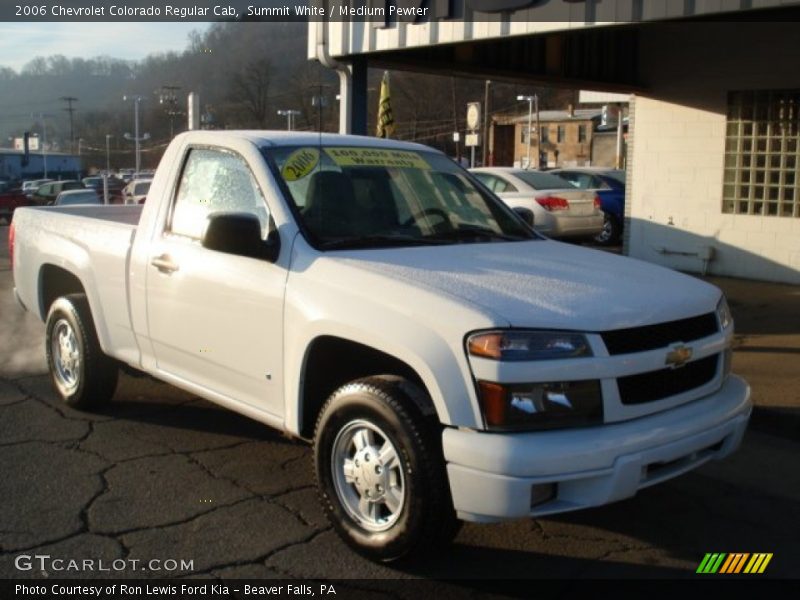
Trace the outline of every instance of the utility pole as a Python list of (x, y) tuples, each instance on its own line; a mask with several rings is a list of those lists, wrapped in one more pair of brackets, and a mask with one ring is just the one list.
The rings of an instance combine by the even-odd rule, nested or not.
[(141, 102), (144, 98), (140, 95), (123, 96), (123, 101), (132, 100), (134, 103), (134, 134), (132, 137), (128, 132), (123, 136), (127, 139), (135, 142), (135, 171), (137, 175), (140, 170), (141, 160), (140, 162), (141, 154), (140, 142), (149, 139), (150, 135), (147, 133), (140, 137), (139, 132), (139, 107)]
[[(453, 120), (454, 130), (453, 128), (454, 134), (459, 133), (458, 127), (457, 110), (457, 104), (456, 91), (455, 78), (451, 76), (452, 107)], [(461, 152), (460, 145), (455, 136), (454, 136), (456, 147), (456, 158), (458, 163), (461, 164)]]
[(489, 103), (490, 99), (490, 88), (492, 83), (489, 79), (485, 81), (484, 100), (483, 131), (482, 166), (488, 166), (487, 161), (489, 154), (488, 148), (489, 144), (489, 117), (490, 107)]
[(67, 107), (63, 109), (65, 111), (69, 113), (70, 131), (70, 153), (74, 155), (74, 121), (73, 114), (77, 109), (73, 107), (73, 103), (78, 101), (78, 98), (69, 96), (63, 96), (59, 98), (62, 101), (67, 103)]
[(111, 171), (110, 166), (110, 139), (114, 136), (111, 134), (106, 134), (105, 138), (106, 140), (106, 169), (108, 175)]

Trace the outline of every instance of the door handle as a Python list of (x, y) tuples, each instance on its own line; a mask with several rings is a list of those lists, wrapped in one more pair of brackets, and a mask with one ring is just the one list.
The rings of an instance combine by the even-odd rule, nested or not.
[(171, 273), (179, 270), (179, 265), (173, 262), (171, 258), (168, 254), (163, 254), (160, 256), (156, 257), (151, 260), (151, 265), (155, 266), (158, 270), (164, 273)]

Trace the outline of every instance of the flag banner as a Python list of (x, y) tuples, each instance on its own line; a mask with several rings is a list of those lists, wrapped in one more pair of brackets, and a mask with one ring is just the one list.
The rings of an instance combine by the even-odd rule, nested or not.
[(377, 137), (388, 138), (394, 134), (395, 130), (395, 123), (391, 103), (391, 99), (389, 81), (389, 72), (384, 72), (383, 78), (381, 83), (378, 113), (378, 121), (376, 135)]

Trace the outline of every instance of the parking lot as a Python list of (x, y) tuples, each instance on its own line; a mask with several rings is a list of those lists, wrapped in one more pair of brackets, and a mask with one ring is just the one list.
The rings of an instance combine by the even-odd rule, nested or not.
[[(36, 567), (20, 571), (15, 565), (17, 555), (46, 554), (67, 559), (138, 560), (192, 560), (192, 570), (129, 570), (111, 575), (237, 578), (427, 578), (444, 579), (556, 577), (692, 577), (706, 552), (774, 552), (766, 576), (797, 576), (800, 470), (797, 466), (798, 393), (796, 365), (800, 336), (796, 293), (787, 286), (763, 286), (765, 298), (755, 296), (758, 288), (737, 282), (720, 282), (740, 290), (743, 300), (730, 302), (741, 327), (734, 368), (752, 383), (758, 411), (742, 448), (733, 458), (644, 491), (634, 498), (605, 507), (544, 519), (521, 520), (498, 525), (464, 525), (451, 551), (421, 564), (399, 568), (373, 564), (354, 555), (335, 536), (318, 507), (311, 472), (309, 448), (261, 425), (146, 377), (122, 376), (114, 403), (98, 414), (83, 414), (58, 403), (44, 368), (43, 325), (16, 305), (6, 243), (8, 227), (0, 228), (0, 464), (0, 577), (108, 576), (108, 572), (43, 572)], [(473, 585), (467, 581), (437, 584), (443, 588)], [(790, 313), (768, 310), (774, 303)]]

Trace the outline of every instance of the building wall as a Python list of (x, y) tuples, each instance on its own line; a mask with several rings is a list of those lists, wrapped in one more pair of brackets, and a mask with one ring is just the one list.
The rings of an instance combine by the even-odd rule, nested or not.
[[(572, 166), (587, 166), (592, 164), (592, 155), (593, 120), (573, 120), (561, 122), (541, 122), (542, 132), (548, 131), (548, 141), (542, 143), (541, 150), (546, 154), (547, 166), (551, 167)], [(515, 164), (524, 165), (527, 161), (528, 146), (523, 140), (523, 134), (527, 129), (527, 122), (517, 123), (515, 127), (514, 158)], [(532, 160), (535, 164), (537, 153), (537, 138), (534, 132), (531, 150)], [(579, 126), (585, 127), (586, 141), (579, 142)], [(564, 127), (564, 138), (563, 142), (558, 142), (558, 126)]]
[[(45, 157), (41, 154), (30, 154), (28, 165), (22, 166), (22, 154), (13, 152), (1, 152), (0, 157), (0, 176), (9, 178), (13, 180), (20, 179), (32, 179), (44, 177), (45, 167)], [(72, 178), (78, 176), (81, 170), (80, 158), (62, 154), (48, 154), (46, 158), (47, 176), (54, 179)]]
[(628, 210), (630, 221), (627, 235), (629, 255), (694, 273), (702, 271), (705, 265), (699, 256), (705, 247), (713, 247), (714, 257), (707, 266), (709, 273), (800, 284), (800, 218), (722, 213), (722, 190), (728, 92), (737, 90), (800, 89), (800, 24), (719, 23), (715, 24), (659, 25), (642, 38), (641, 63), (651, 91), (636, 96), (633, 142), (629, 156)]

